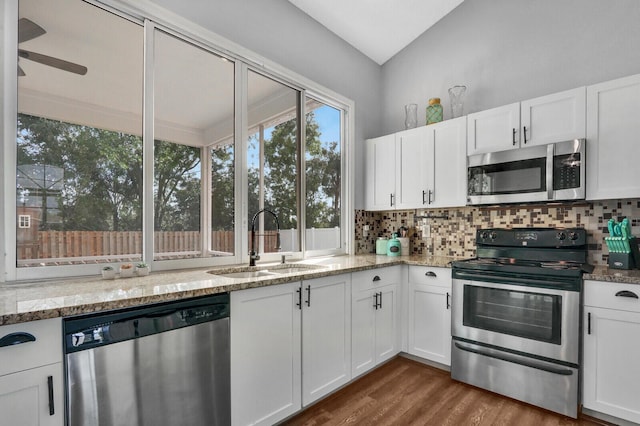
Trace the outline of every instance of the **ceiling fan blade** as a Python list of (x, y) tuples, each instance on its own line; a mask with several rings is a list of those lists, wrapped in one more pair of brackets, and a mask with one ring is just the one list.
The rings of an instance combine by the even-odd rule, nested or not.
[(18, 65), (18, 70), (17, 70), (19, 78), (20, 77), (24, 76), (26, 75), (22, 68)]
[(19, 57), (37, 62), (46, 65), (66, 71), (81, 75), (85, 75), (87, 72), (87, 68), (83, 66), (57, 58), (37, 53), (19, 49), (18, 52)]
[(20, 18), (18, 22), (18, 43), (20, 43), (33, 39), (42, 35), (46, 33), (44, 29), (30, 20), (26, 18)]

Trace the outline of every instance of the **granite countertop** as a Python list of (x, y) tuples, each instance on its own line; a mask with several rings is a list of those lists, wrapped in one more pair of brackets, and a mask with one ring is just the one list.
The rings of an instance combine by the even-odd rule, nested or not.
[(584, 274), (583, 277), (586, 280), (593, 280), (621, 283), (634, 284), (640, 284), (640, 270), (635, 269), (633, 270), (628, 270), (612, 269), (605, 266), (596, 266), (593, 272), (589, 274)]
[[(423, 265), (437, 267), (450, 267), (453, 258), (430, 256), (409, 256), (393, 257), (370, 255), (357, 255), (316, 258), (290, 264), (315, 265), (313, 269), (273, 276), (246, 278), (231, 278), (212, 274), (208, 272), (224, 273), (251, 269), (245, 265), (235, 265), (224, 267), (212, 267), (179, 271), (153, 273), (147, 276), (106, 280), (98, 276), (94, 276), (33, 282), (0, 284), (0, 325), (4, 325), (50, 318), (64, 317), (201, 296), (219, 293), (278, 284), (304, 279), (316, 278), (398, 264)], [(267, 265), (260, 265), (252, 269), (263, 269)]]

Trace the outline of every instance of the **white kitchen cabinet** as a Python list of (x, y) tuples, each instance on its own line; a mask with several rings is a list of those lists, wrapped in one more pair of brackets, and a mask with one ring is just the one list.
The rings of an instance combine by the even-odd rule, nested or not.
[(444, 268), (425, 267), (409, 265), (408, 302), (409, 319), (408, 324), (408, 352), (413, 355), (445, 365), (450, 367), (451, 353), (451, 288), (452, 282), (450, 269)]
[[(64, 424), (64, 412), (62, 348), (62, 338), (61, 319), (58, 318), (4, 326), (0, 327), (0, 388), (0, 423), (9, 425), (42, 426), (60, 426)], [(16, 344), (16, 341), (24, 342)]]
[(404, 131), (367, 141), (367, 153), (366, 206), (367, 210), (381, 210), (450, 207), (464, 206), (466, 202), (466, 116), (455, 119)]
[(638, 140), (640, 133), (640, 121), (637, 116), (640, 109), (640, 74), (602, 83), (587, 87), (587, 101), (586, 188), (588, 200), (631, 198), (640, 197), (640, 169), (637, 163)]
[(583, 407), (633, 422), (640, 423), (640, 364), (640, 338), (640, 298), (640, 285), (592, 281), (585, 281), (584, 318), (584, 326)]
[(395, 155), (396, 151), (395, 140), (395, 134), (367, 140), (366, 143), (366, 186), (365, 200), (367, 211), (395, 209), (396, 187), (396, 160)]
[(427, 126), (429, 139), (432, 145), (432, 155), (426, 157), (425, 168), (432, 170), (430, 185), (427, 190), (427, 204), (421, 207), (437, 208), (466, 206), (467, 192), (466, 146), (467, 118), (466, 116)]
[(303, 301), (302, 308), (302, 405), (306, 406), (321, 397), (347, 383), (351, 380), (351, 274), (346, 274), (326, 277), (303, 281), (302, 296)]
[(586, 116), (585, 109), (586, 99), (584, 87), (552, 94), (471, 114), (468, 115), (467, 150), (468, 155), (500, 151), (536, 145), (545, 144), (580, 138), (584, 138), (586, 134), (585, 123)]
[(301, 310), (299, 306), (301, 286), (300, 282), (230, 292), (231, 365), (231, 407), (233, 425), (272, 425), (301, 409)]
[(394, 266), (374, 270), (357, 272), (352, 275), (353, 294), (352, 299), (352, 377), (359, 376), (382, 362), (391, 358), (400, 352), (400, 342), (401, 338), (399, 309), (401, 272), (401, 266)]
[(274, 424), (295, 413), (305, 406), (350, 381), (351, 377), (351, 277), (349, 273), (334, 276), (232, 292), (231, 299), (231, 379), (232, 423), (236, 425), (261, 424)]

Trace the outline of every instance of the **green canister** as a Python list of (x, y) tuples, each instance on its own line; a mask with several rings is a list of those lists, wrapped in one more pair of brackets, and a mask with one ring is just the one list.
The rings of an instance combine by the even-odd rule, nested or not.
[(430, 98), (429, 101), (429, 105), (426, 109), (426, 125), (437, 123), (443, 121), (443, 109), (440, 103), (440, 98)]
[(377, 241), (376, 242), (376, 254), (379, 255), (386, 255), (388, 239), (385, 237), (378, 237)]
[(397, 233), (393, 233), (391, 238), (387, 243), (387, 256), (400, 256), (401, 254), (401, 243), (400, 241), (397, 237)]

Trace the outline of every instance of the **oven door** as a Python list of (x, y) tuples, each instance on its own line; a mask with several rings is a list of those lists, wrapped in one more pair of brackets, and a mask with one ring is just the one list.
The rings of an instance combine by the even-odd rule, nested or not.
[(501, 277), (494, 282), (486, 281), (479, 281), (457, 278), (453, 280), (452, 299), (452, 335), (458, 338), (506, 349), (516, 352), (578, 365), (579, 357), (580, 292), (554, 288), (555, 282), (545, 282), (544, 278), (539, 280), (529, 279), (527, 285), (522, 285), (523, 278), (514, 276), (512, 285), (507, 278)]

